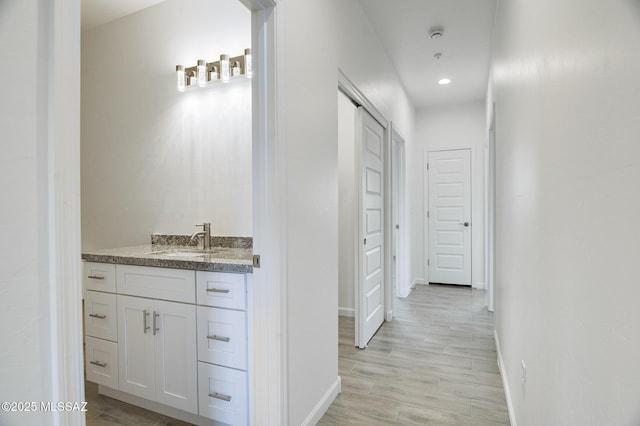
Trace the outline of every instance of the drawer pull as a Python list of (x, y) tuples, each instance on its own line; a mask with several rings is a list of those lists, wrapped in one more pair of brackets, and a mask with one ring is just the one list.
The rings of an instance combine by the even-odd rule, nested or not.
[(89, 318), (90, 317), (101, 319), (105, 319), (106, 317), (106, 315), (94, 314), (89, 314)]
[(90, 361), (90, 364), (97, 365), (95, 366), (103, 367), (103, 368), (107, 366), (107, 364), (106, 362), (94, 361)]
[(229, 342), (230, 340), (230, 338), (229, 337), (225, 337), (214, 335), (208, 335), (207, 338), (208, 339), (221, 341), (225, 342)]
[(218, 393), (214, 392), (215, 393), (208, 393), (209, 397), (215, 398), (229, 402), (232, 398), (231, 396)]
[(105, 278), (104, 276), (90, 275), (87, 277), (91, 279), (104, 280)]
[(231, 291), (228, 289), (222, 289), (210, 288), (212, 289), (207, 288), (206, 290), (207, 292), (220, 293), (228, 293)]

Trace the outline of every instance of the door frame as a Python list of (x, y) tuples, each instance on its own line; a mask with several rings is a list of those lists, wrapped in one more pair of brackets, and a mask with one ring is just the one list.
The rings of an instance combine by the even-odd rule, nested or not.
[[(406, 228), (407, 224), (406, 217), (406, 177), (405, 173), (406, 167), (405, 155), (406, 151), (406, 146), (404, 138), (400, 135), (393, 122), (390, 123), (391, 141), (391, 192), (390, 196), (392, 204), (391, 209), (395, 214), (396, 218), (392, 213), (391, 222), (391, 232), (392, 234), (396, 223), (399, 225), (398, 238), (396, 249), (396, 288), (395, 297), (406, 297), (411, 293), (411, 288), (410, 284), (406, 278), (408, 269), (406, 263), (406, 240), (407, 232)], [(394, 146), (398, 146), (398, 153), (396, 158)], [(397, 204), (394, 209), (393, 203)], [(397, 168), (393, 167), (397, 164)]]
[[(383, 203), (384, 207), (383, 209), (385, 217), (384, 222), (385, 229), (383, 238), (387, 242), (384, 246), (384, 252), (383, 259), (385, 271), (384, 272), (384, 304), (385, 320), (390, 321), (393, 317), (393, 300), (392, 293), (390, 264), (391, 260), (391, 250), (389, 242), (391, 237), (391, 204), (389, 195), (391, 188), (390, 170), (391, 146), (391, 132), (390, 123), (384, 116), (375, 106), (346, 75), (339, 67), (338, 70), (338, 89), (341, 91), (357, 105), (362, 107), (383, 127), (384, 131), (383, 150), (384, 154), (383, 163), (383, 185), (385, 194)], [(355, 328), (356, 342), (359, 335), (358, 322), (359, 309), (358, 304), (359, 279), (356, 277), (354, 298), (355, 310)], [(357, 249), (357, 259), (359, 259), (361, 246), (358, 234), (352, 242)], [(356, 212), (357, 217), (354, 223), (360, 224), (360, 211), (359, 207)], [(361, 176), (357, 176), (358, 182), (361, 182)], [(361, 191), (360, 186), (356, 190)]]
[(487, 307), (489, 312), (494, 312), (495, 296), (495, 263), (496, 259), (495, 246), (495, 192), (496, 172), (496, 135), (495, 102), (491, 103), (488, 138), (486, 147), (485, 166), (485, 280), (487, 287)]
[[(258, 323), (262, 331), (250, 341), (250, 366), (252, 370), (250, 402), (251, 423), (258, 419), (268, 425), (287, 424), (287, 388), (288, 376), (286, 360), (287, 331), (286, 280), (285, 232), (287, 223), (283, 208), (285, 199), (279, 188), (284, 188), (283, 164), (285, 160), (283, 150), (277, 148), (284, 107), (276, 95), (283, 86), (282, 75), (277, 73), (277, 64), (284, 64), (283, 51), (275, 46), (283, 46), (283, 36), (277, 16), (277, 0), (238, 0), (252, 12), (252, 50), (255, 70), (252, 85), (253, 215), (254, 251), (262, 256), (262, 268), (255, 270), (252, 278), (253, 296), (249, 303), (253, 310), (249, 321), (253, 331)], [(46, 107), (48, 126), (47, 140), (49, 144), (47, 180), (51, 184), (47, 207), (50, 226), (49, 265), (48, 269), (51, 334), (51, 379), (53, 399), (60, 401), (84, 401), (84, 359), (82, 350), (80, 198), (80, 0), (53, 0), (48, 6), (46, 24), (51, 55), (46, 72), (50, 96)], [(57, 425), (84, 425), (86, 417), (62, 413), (55, 420)]]
[(461, 146), (442, 149), (432, 149), (424, 148), (423, 167), (423, 230), (424, 252), (424, 262), (425, 285), (429, 285), (429, 272), (430, 266), (427, 261), (430, 257), (429, 248), (429, 244), (431, 236), (429, 233), (429, 219), (426, 213), (430, 211), (429, 200), (429, 171), (427, 167), (430, 152), (456, 151), (459, 150), (469, 150), (470, 154), (470, 187), (471, 197), (470, 201), (471, 231), (470, 243), (471, 245), (471, 277), (470, 282), (471, 288), (475, 288), (473, 280), (473, 258), (474, 254), (473, 243), (473, 210), (474, 192), (473, 188), (474, 164), (474, 148), (471, 146)]

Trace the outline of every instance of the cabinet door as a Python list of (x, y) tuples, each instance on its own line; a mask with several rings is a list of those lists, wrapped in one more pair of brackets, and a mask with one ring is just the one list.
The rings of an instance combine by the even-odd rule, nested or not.
[(83, 262), (83, 285), (85, 290), (92, 290), (110, 292), (116, 292), (115, 264), (111, 264), (91, 262)]
[(246, 313), (242, 311), (197, 306), (198, 334), (198, 360), (229, 367), (245, 370), (247, 369), (247, 332)]
[(86, 351), (85, 355), (86, 369), (86, 380), (116, 389), (118, 388), (118, 364), (117, 343), (86, 336)]
[(224, 367), (198, 362), (199, 410), (199, 415), (205, 417), (234, 426), (248, 425), (248, 409), (247, 376), (246, 372)]
[(147, 399), (154, 400), (155, 396), (154, 340), (152, 322), (154, 304), (153, 300), (129, 296), (117, 295), (118, 321), (118, 340), (119, 390)]
[(155, 335), (156, 398), (157, 402), (196, 414), (198, 405), (197, 392), (196, 326), (196, 313), (195, 306), (172, 302), (160, 301), (156, 300), (152, 328)]
[(85, 334), (94, 337), (113, 341), (117, 341), (117, 322), (116, 295), (114, 294), (91, 291), (85, 291), (85, 303), (84, 314)]

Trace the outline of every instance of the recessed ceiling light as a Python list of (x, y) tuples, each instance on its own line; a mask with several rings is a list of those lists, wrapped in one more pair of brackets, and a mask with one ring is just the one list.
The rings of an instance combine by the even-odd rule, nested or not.
[(446, 85), (452, 82), (451, 81), (451, 80), (447, 78), (443, 78), (438, 81), (438, 84), (442, 85)]

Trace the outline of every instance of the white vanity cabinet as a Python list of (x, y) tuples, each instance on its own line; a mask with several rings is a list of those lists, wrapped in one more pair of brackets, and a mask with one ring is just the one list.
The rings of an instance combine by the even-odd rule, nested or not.
[(247, 274), (208, 272), (168, 268), (84, 262), (85, 329), (87, 380), (103, 385), (104, 394), (196, 424), (231, 425), (248, 425), (248, 397)]
[(118, 341), (119, 390), (195, 414), (197, 414), (197, 375), (196, 352), (196, 310), (194, 305), (122, 295), (117, 295), (118, 313)]

